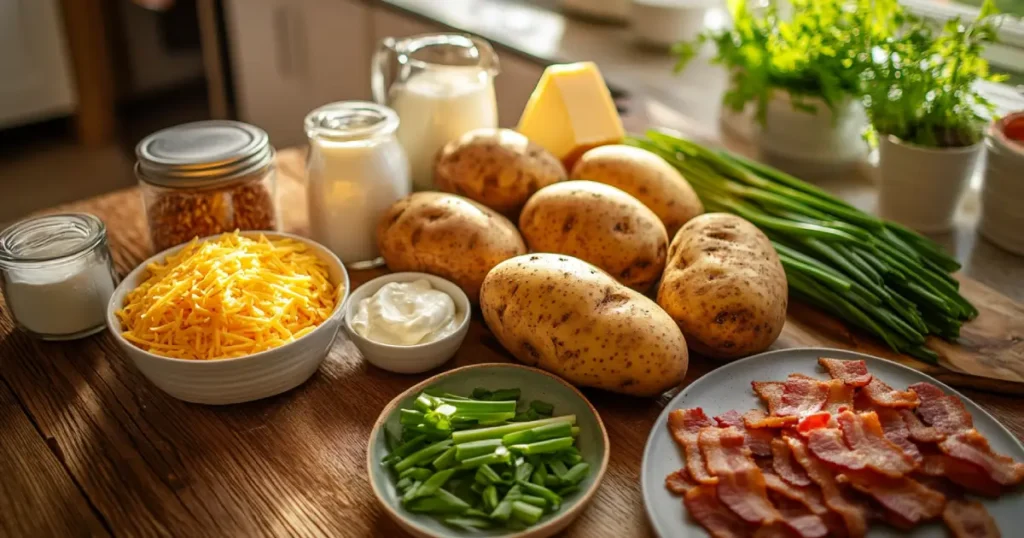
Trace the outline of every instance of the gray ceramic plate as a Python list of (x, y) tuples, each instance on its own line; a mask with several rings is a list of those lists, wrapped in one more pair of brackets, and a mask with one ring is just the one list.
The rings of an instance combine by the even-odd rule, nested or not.
[[(927, 381), (962, 399), (973, 417), (976, 429), (986, 436), (994, 450), (1024, 462), (1024, 448), (1014, 435), (978, 406), (952, 389), (931, 377), (893, 362), (864, 354), (825, 348), (803, 348), (776, 351), (754, 356), (725, 365), (700, 378), (671, 400), (656, 422), (645, 446), (641, 474), (642, 490), (647, 513), (657, 533), (663, 537), (705, 538), (709, 535), (687, 516), (680, 497), (672, 494), (664, 487), (665, 476), (683, 466), (684, 460), (667, 429), (667, 415), (672, 409), (702, 407), (708, 416), (714, 416), (732, 409), (742, 412), (762, 405), (751, 389), (750, 382), (756, 380), (784, 380), (791, 373), (801, 373), (824, 379), (829, 376), (817, 364), (817, 358), (824, 356), (843, 359), (864, 359), (870, 372), (897, 389), (919, 382)], [(1019, 488), (1014, 492), (995, 500), (982, 500), (1006, 537), (1011, 535), (1011, 530), (1020, 525), (1024, 511), (1024, 492)], [(904, 532), (880, 525), (872, 525), (868, 537), (943, 537), (948, 535), (940, 522), (919, 527), (912, 532)]]
[[(392, 400), (381, 414), (370, 435), (367, 462), (372, 489), (387, 512), (402, 527), (416, 536), (431, 537), (495, 536), (525, 538), (539, 538), (549, 536), (564, 528), (581, 513), (594, 494), (607, 468), (609, 454), (607, 433), (598, 413), (580, 392), (560, 378), (540, 370), (515, 364), (481, 364), (468, 366), (448, 371), (423, 381)], [(556, 415), (575, 414), (580, 431), (576, 444), (585, 461), (591, 465), (591, 471), (581, 484), (580, 491), (567, 498), (559, 511), (542, 519), (538, 524), (518, 533), (498, 529), (471, 533), (450, 527), (429, 516), (413, 514), (404, 510), (399, 503), (400, 497), (389, 474), (379, 463), (386, 453), (386, 444), (383, 432), (385, 427), (397, 434), (400, 430), (399, 413), (400, 408), (411, 408), (414, 398), (426, 388), (437, 388), (461, 395), (469, 395), (476, 386), (493, 390), (503, 388), (521, 388), (523, 401), (540, 400), (553, 404)]]

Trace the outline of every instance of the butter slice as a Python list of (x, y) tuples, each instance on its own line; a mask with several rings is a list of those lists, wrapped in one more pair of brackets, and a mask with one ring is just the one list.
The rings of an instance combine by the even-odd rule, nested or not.
[(562, 161), (568, 171), (584, 152), (594, 147), (621, 142), (625, 135), (621, 121), (610, 93), (596, 65), (592, 61), (571, 64), (553, 65), (547, 68), (527, 104), (518, 126), (518, 131), (534, 142), (542, 146)]

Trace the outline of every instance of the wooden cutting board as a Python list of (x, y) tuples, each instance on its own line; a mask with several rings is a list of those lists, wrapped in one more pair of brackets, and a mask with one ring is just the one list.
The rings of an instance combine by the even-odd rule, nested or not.
[[(875, 338), (859, 331), (853, 331), (834, 318), (801, 303), (791, 302), (784, 331), (772, 349), (799, 347), (828, 347), (848, 349), (887, 358), (928, 374), (950, 385), (1011, 394), (1024, 394), (1024, 306), (968, 277), (958, 276), (961, 282), (961, 291), (980, 311), (979, 317), (963, 326), (959, 344), (951, 344), (937, 338), (930, 338), (929, 346), (940, 354), (940, 365), (932, 365), (892, 351)], [(308, 230), (304, 180), (304, 151), (292, 149), (279, 152), (278, 158), (280, 207), (288, 209), (282, 212), (286, 231), (303, 234)]]

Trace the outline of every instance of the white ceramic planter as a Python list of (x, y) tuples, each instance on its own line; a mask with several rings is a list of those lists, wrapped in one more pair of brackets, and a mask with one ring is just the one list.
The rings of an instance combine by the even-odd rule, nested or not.
[(1024, 116), (1024, 112), (1005, 117), (990, 127), (986, 139), (986, 165), (981, 199), (982, 205), (979, 232), (990, 241), (1004, 249), (1019, 255), (1024, 255), (1024, 177), (1024, 147), (1011, 141), (1003, 134), (1002, 125), (1013, 117)]
[(811, 181), (826, 179), (838, 172), (844, 171), (864, 161), (868, 153), (867, 143), (862, 138), (867, 125), (867, 118), (862, 106), (858, 101), (849, 98), (839, 105), (834, 113), (819, 97), (800, 101), (816, 107), (816, 112), (793, 109), (791, 96), (788, 92), (776, 91), (767, 108), (766, 125), (762, 126), (757, 135), (758, 146), (762, 159), (768, 163), (803, 179)]
[(905, 143), (893, 136), (882, 136), (879, 141), (879, 165), (880, 181), (878, 210), (881, 217), (899, 222), (920, 232), (931, 233), (940, 233), (951, 230), (954, 215), (984, 147), (982, 143), (960, 148), (930, 148)]

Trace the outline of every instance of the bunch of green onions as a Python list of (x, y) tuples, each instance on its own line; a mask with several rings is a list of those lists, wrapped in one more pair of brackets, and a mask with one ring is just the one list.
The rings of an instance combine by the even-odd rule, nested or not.
[(726, 151), (718, 151), (657, 131), (649, 131), (644, 138), (631, 138), (629, 143), (656, 153), (679, 170), (696, 191), (708, 210), (733, 213), (753, 223), (771, 239), (785, 270), (792, 295), (883, 339), (891, 349), (935, 364), (938, 355), (923, 344), (930, 333), (951, 341), (957, 339), (962, 323), (977, 316), (978, 310), (959, 293), (959, 282), (949, 274), (961, 266), (932, 241), (900, 225), (866, 214), (840, 199), (794, 177)]
[(446, 524), (467, 530), (495, 528), (525, 528), (536, 523), (545, 515), (559, 510), (565, 496), (573, 494), (590, 471), (574, 444), (579, 432), (574, 415), (554, 417), (552, 404), (534, 400), (525, 411), (517, 411), (520, 389), (485, 390), (476, 388), (471, 397), (429, 390), (417, 396), (412, 408), (400, 409), (401, 437), (384, 428), (389, 451), (382, 464), (391, 470), (403, 506), (411, 512), (434, 515)]

